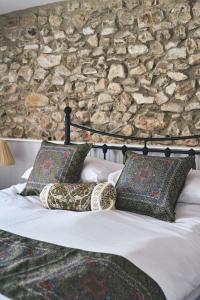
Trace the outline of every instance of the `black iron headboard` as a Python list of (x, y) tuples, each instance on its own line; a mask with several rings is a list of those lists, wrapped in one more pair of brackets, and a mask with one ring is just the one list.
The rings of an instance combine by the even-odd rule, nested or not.
[(124, 157), (127, 150), (137, 151), (143, 153), (143, 155), (148, 155), (149, 152), (156, 153), (163, 153), (166, 157), (170, 157), (171, 154), (185, 154), (191, 156), (196, 154), (200, 154), (200, 150), (195, 150), (192, 148), (188, 150), (180, 149), (172, 149), (168, 147), (164, 149), (154, 148), (148, 148), (147, 145), (148, 142), (157, 142), (183, 140), (197, 139), (200, 138), (200, 135), (184, 136), (177, 136), (169, 137), (171, 136), (163, 137), (141, 137), (127, 136), (110, 133), (105, 132), (90, 128), (80, 125), (76, 124), (71, 121), (71, 108), (67, 106), (64, 110), (65, 114), (65, 144), (70, 144), (71, 142), (70, 135), (71, 131), (71, 127), (73, 127), (100, 135), (108, 136), (121, 139), (127, 140), (138, 141), (143, 142), (143, 147), (135, 146), (137, 147), (122, 145), (124, 146), (110, 145), (105, 144), (101, 145), (97, 145), (93, 144), (92, 148), (97, 148), (102, 149), (105, 160), (106, 156), (108, 150), (121, 150)]

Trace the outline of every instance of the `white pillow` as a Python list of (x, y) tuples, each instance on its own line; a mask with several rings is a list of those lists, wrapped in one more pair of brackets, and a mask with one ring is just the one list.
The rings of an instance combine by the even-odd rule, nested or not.
[(114, 186), (115, 186), (120, 176), (123, 169), (122, 169), (120, 170), (119, 170), (110, 174), (109, 174), (108, 178), (108, 182), (112, 184)]
[(112, 173), (122, 169), (125, 166), (122, 164), (116, 163), (109, 161), (104, 160), (95, 158), (93, 157), (87, 157), (85, 160), (82, 172), (81, 173), (81, 181), (84, 182), (104, 182), (108, 181), (108, 175)]
[(200, 206), (200, 170), (190, 170), (186, 179), (185, 184), (181, 193), (178, 199), (178, 202), (186, 203), (191, 204), (199, 204)]
[(28, 180), (29, 177), (33, 168), (34, 167), (31, 167), (29, 168), (25, 171), (21, 177), (23, 179)]

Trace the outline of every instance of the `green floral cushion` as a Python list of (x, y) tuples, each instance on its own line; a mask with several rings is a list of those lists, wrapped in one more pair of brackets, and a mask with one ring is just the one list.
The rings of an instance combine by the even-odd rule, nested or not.
[(129, 151), (127, 160), (124, 168), (116, 186), (117, 194), (117, 198), (116, 207), (119, 209), (146, 215), (167, 221), (175, 221), (175, 207), (180, 193), (183, 187), (187, 175), (191, 168), (195, 168), (195, 157), (175, 158), (170, 158), (139, 155)]
[(40, 194), (40, 199), (44, 207), (48, 208), (70, 210), (78, 211), (99, 210), (107, 210), (115, 208), (116, 193), (115, 188), (109, 183), (102, 183), (98, 184), (94, 183), (53, 183), (45, 186)]
[(48, 142), (42, 142), (41, 147), (37, 155), (34, 165), (33, 169), (28, 179), (27, 184), (24, 191), (20, 194), (24, 196), (31, 195), (39, 195), (41, 191), (48, 183), (63, 182), (78, 182), (85, 158), (87, 155), (92, 145), (86, 144), (66, 145), (56, 144)]
[(40, 194), (40, 199), (44, 207), (48, 208), (59, 209), (78, 211), (89, 211), (91, 208), (91, 195), (94, 188), (96, 184), (94, 183), (53, 183), (55, 184), (50, 184), (46, 185)]

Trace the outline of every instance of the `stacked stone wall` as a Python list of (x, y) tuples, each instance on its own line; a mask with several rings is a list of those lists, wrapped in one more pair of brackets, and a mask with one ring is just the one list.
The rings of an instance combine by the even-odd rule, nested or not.
[[(49, 138), (60, 140), (64, 138), (64, 106), (69, 105), (73, 111), (73, 121), (97, 129), (127, 135), (146, 136), (187, 135), (200, 133), (200, 1), (151, 0), (82, 0), (69, 0), (0, 16), (0, 135), (5, 137), (28, 138)], [(104, 138), (73, 130), (72, 139), (78, 140), (117, 142), (110, 138)], [(185, 145), (198, 145), (198, 140), (185, 142)]]

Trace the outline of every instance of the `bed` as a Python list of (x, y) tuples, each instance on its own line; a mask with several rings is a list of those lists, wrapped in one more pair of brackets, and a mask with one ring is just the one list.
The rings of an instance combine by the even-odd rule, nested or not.
[[(0, 246), (0, 299), (6, 299), (6, 293), (1, 284), (4, 281), (4, 287), (9, 287), (15, 279), (15, 272), (19, 265), (12, 265), (14, 272), (6, 278), (1, 273), (6, 260), (20, 258), (21, 253), (20, 242), (23, 247), (25, 242), (37, 243), (35, 249), (45, 249), (46, 242), (51, 247), (61, 247), (55, 249), (55, 254), (70, 249), (75, 256), (75, 260), (86, 255), (86, 261), (89, 269), (86, 273), (85, 281), (77, 287), (82, 291), (87, 285), (87, 291), (82, 298), (77, 294), (66, 299), (143, 299), (196, 300), (200, 295), (200, 205), (194, 204), (178, 203), (176, 207), (176, 223), (165, 222), (148, 216), (119, 210), (89, 212), (80, 212), (57, 210), (46, 210), (37, 196), (29, 196), (23, 197), (18, 194), (24, 189), (25, 184), (18, 184), (7, 189), (0, 191), (0, 236), (1, 242)], [(143, 279), (136, 284), (140, 285), (143, 281), (147, 282), (152, 289), (152, 294), (142, 293), (131, 279), (131, 274), (136, 274)], [(45, 297), (40, 295), (41, 285), (34, 297), (28, 297), (19, 293), (16, 299), (63, 299), (50, 293), (51, 287)], [(84, 127), (72, 123), (70, 119), (70, 109), (66, 108), (66, 134), (65, 143), (70, 144), (70, 126)], [(194, 155), (199, 153), (193, 149), (188, 151), (167, 148), (160, 151), (167, 156), (176, 153)], [(118, 296), (114, 293), (112, 297), (107, 297), (107, 292), (109, 288), (108, 280), (119, 286)], [(146, 156), (149, 151), (147, 144), (152, 138), (146, 138), (144, 147), (133, 148), (133, 150), (142, 151)], [(102, 147), (105, 159), (109, 146), (94, 145), (94, 147)], [(134, 292), (131, 297), (129, 290), (126, 297), (122, 292), (133, 287)], [(98, 276), (105, 274), (106, 283), (102, 280), (97, 282)], [(116, 146), (125, 154), (128, 146)], [(26, 281), (26, 289), (31, 291), (31, 283)], [(5, 253), (7, 248), (3, 246), (5, 240), (10, 253)], [(197, 135), (192, 137), (176, 137), (186, 139), (197, 138)], [(88, 277), (92, 288), (88, 291)], [(73, 264), (74, 270), (78, 270), (79, 265)], [(157, 148), (151, 148), (151, 152), (157, 152)], [(41, 288), (46, 288), (50, 283), (45, 281), (46, 286)], [(126, 273), (125, 266), (131, 273)], [(74, 249), (79, 249), (84, 252), (78, 252)], [(34, 257), (41, 257), (37, 253)], [(95, 276), (99, 269), (99, 275)], [(31, 257), (32, 253), (27, 253)]]

